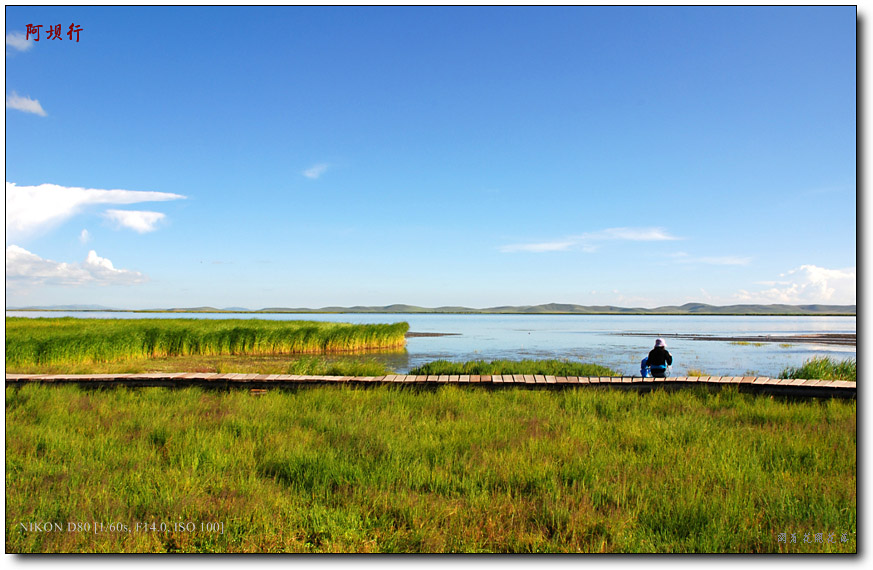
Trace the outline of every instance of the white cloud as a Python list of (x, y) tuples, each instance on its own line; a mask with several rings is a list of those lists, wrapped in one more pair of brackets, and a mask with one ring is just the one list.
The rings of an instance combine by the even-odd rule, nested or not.
[(503, 253), (524, 252), (532, 252), (537, 253), (541, 252), (562, 251), (577, 249), (590, 253), (596, 251), (599, 243), (606, 241), (661, 241), (682, 239), (669, 235), (663, 228), (610, 228), (595, 232), (589, 232), (553, 241), (535, 243), (503, 245), (499, 249)]
[(613, 303), (620, 306), (631, 307), (654, 307), (658, 305), (652, 298), (636, 295), (632, 295), (628, 296), (620, 293), (618, 290), (612, 291), (617, 295)]
[(75, 187), (67, 187), (51, 184), (44, 184), (37, 186), (19, 186), (6, 181), (6, 235), (7, 243), (20, 237), (43, 231), (64, 221), (79, 213), (87, 206), (98, 204), (130, 204), (142, 202), (162, 201), (184, 199), (185, 196), (170, 193), (146, 191), (112, 190), (90, 189)]
[(7, 54), (9, 53), (7, 48), (12, 48), (18, 51), (26, 51), (32, 48), (35, 42), (28, 40), (26, 35), (19, 31), (5, 33), (6, 40)]
[(163, 213), (147, 211), (140, 211), (118, 210), (113, 210), (105, 211), (104, 216), (116, 223), (118, 227), (125, 227), (133, 230), (139, 233), (147, 233), (155, 230), (158, 223), (166, 217)]
[(692, 260), (698, 263), (714, 265), (748, 265), (751, 261), (752, 257), (736, 256), (724, 256), (708, 257), (704, 256)]
[(42, 116), (47, 116), (38, 100), (20, 96), (15, 92), (13, 91), (11, 95), (7, 94), (6, 97), (6, 108), (9, 108)]
[(83, 263), (65, 263), (44, 259), (16, 245), (6, 247), (6, 285), (19, 286), (54, 285), (70, 286), (95, 285), (129, 285), (143, 282), (147, 280), (146, 276), (139, 272), (115, 268), (110, 260), (98, 256), (92, 249)]
[(327, 163), (318, 163), (309, 168), (303, 172), (303, 175), (311, 179), (317, 179), (326, 172), (329, 166)]
[(692, 257), (684, 252), (679, 252), (671, 255), (677, 263), (697, 264), (720, 265), (748, 265), (752, 259), (751, 257), (737, 256), (712, 256)]
[(560, 241), (556, 242), (551, 242), (524, 244), (509, 245), (500, 247), (500, 251), (509, 253), (510, 252), (537, 252), (560, 251), (565, 251), (575, 245), (575, 242), (571, 241)]
[(696, 297), (690, 297), (686, 298), (686, 302), (698, 302), (713, 303), (714, 297), (707, 292), (704, 288), (700, 288), (700, 295)]
[(582, 234), (576, 237), (577, 240), (582, 241), (626, 240), (633, 241), (659, 241), (676, 240), (681, 239), (670, 235), (663, 228), (630, 228), (620, 227), (618, 228), (610, 228), (602, 231)]
[(89, 242), (91, 238), (90, 234), (87, 229), (83, 229), (81, 233), (80, 234), (79, 239), (82, 244)]
[(856, 268), (838, 269), (821, 268), (814, 265), (803, 265), (779, 276), (783, 278), (777, 281), (762, 282), (770, 289), (753, 292), (742, 290), (734, 297), (740, 301), (750, 303), (819, 304), (856, 304)]

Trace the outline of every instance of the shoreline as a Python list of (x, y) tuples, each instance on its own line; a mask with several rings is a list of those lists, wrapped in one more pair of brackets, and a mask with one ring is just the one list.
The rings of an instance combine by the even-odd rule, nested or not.
[(763, 343), (768, 342), (772, 343), (807, 344), (822, 344), (852, 346), (856, 346), (856, 333), (825, 333), (803, 334), (743, 336), (741, 335), (717, 336), (690, 334), (662, 334), (630, 332), (626, 333), (611, 333), (620, 336), (658, 337), (685, 340), (697, 340), (710, 341)]
[(407, 338), (432, 337), (455, 336), (460, 336), (462, 333), (450, 333), (428, 332), (407, 332), (405, 336)]

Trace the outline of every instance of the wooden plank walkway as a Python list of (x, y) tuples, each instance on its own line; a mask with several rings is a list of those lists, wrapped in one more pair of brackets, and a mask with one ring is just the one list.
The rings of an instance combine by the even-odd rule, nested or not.
[(214, 388), (242, 388), (260, 391), (269, 388), (285, 388), (315, 385), (336, 384), (369, 386), (376, 385), (402, 385), (439, 386), (451, 384), (460, 386), (517, 387), (536, 389), (557, 389), (600, 386), (621, 389), (636, 389), (645, 391), (660, 387), (678, 388), (696, 385), (722, 386), (735, 384), (742, 391), (798, 396), (856, 398), (856, 382), (823, 380), (779, 379), (764, 377), (671, 377), (667, 378), (615, 377), (562, 377), (531, 375), (474, 376), (462, 375), (419, 376), (397, 375), (357, 377), (338, 376), (219, 373), (163, 373), (78, 375), (74, 374), (10, 374), (6, 373), (6, 386), (20, 386), (30, 383), (55, 384), (74, 384), (92, 387), (175, 387), (196, 386)]

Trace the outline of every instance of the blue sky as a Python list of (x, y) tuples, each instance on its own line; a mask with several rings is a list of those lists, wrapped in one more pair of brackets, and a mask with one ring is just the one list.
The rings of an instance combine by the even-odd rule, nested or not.
[[(687, 303), (856, 303), (856, 12), (854, 7), (672, 7), (444, 8), (9, 7), (6, 15), (6, 305), (97, 304), (122, 308), (201, 306), (261, 308), (391, 304), (489, 306), (555, 302), (649, 307)], [(25, 37), (28, 24), (42, 25), (39, 43)], [(48, 40), (49, 25), (62, 24), (62, 40)], [(77, 43), (66, 35), (71, 23), (82, 27)]]

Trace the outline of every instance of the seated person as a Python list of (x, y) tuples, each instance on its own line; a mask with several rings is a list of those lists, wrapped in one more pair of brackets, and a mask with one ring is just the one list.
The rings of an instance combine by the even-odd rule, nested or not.
[(653, 377), (663, 378), (666, 377), (666, 370), (668, 365), (672, 365), (673, 360), (671, 355), (666, 349), (666, 345), (662, 338), (656, 339), (654, 348), (650, 351), (646, 360), (646, 364), (650, 369)]

